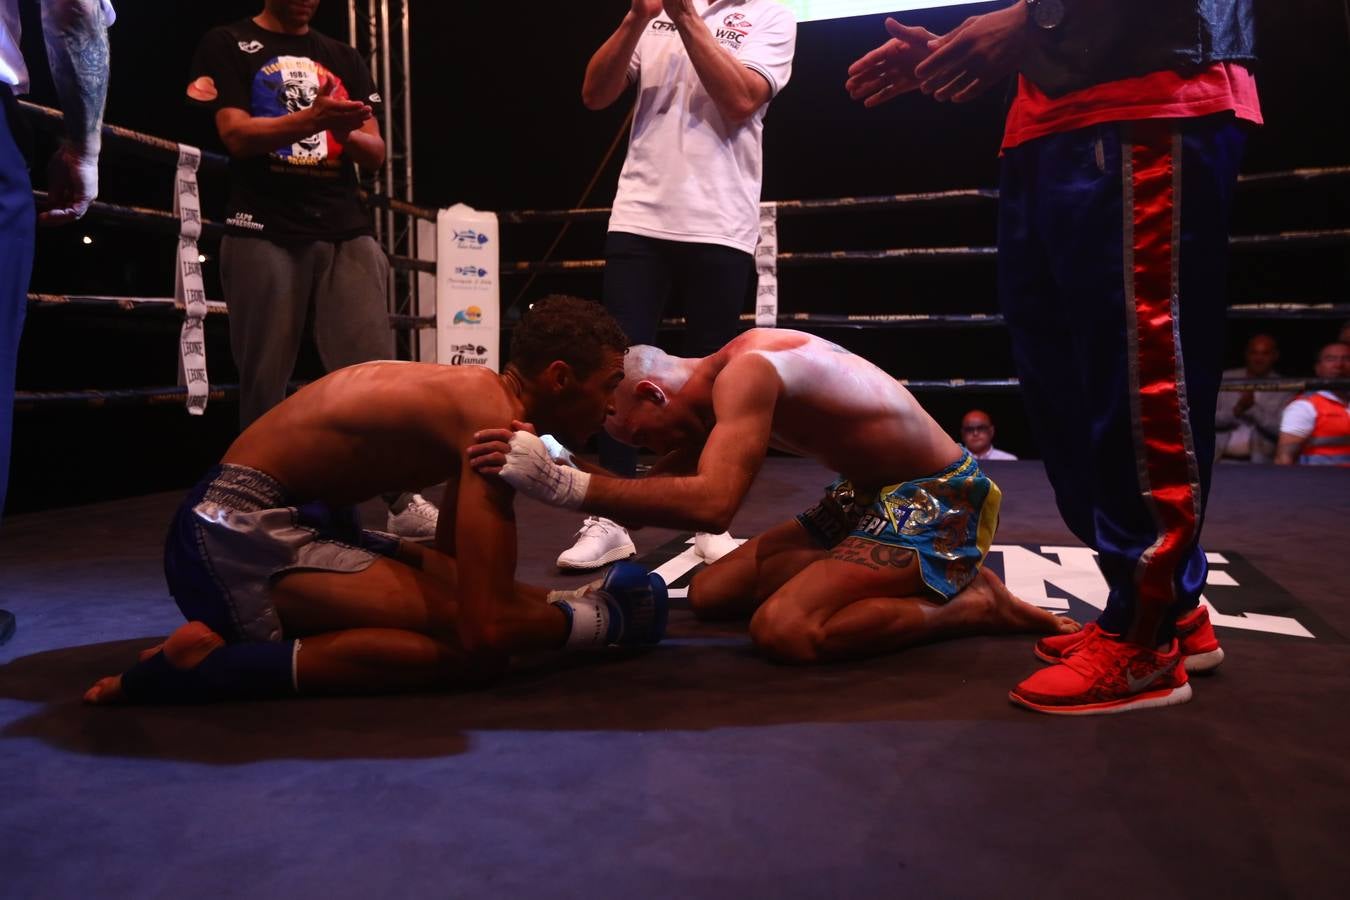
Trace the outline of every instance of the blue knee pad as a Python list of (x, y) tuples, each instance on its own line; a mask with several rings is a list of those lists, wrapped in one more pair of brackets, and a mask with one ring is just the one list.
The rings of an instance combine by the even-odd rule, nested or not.
[(597, 590), (605, 596), (610, 615), (610, 623), (607, 637), (608, 643), (629, 646), (658, 644), (664, 636), (668, 617), (668, 587), (660, 576), (633, 562), (618, 562), (612, 566)]

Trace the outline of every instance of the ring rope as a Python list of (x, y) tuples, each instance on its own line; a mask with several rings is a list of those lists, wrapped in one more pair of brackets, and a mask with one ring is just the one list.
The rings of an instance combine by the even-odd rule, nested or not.
[[(103, 408), (113, 406), (148, 406), (181, 405), (187, 395), (187, 389), (182, 387), (153, 387), (124, 389), (73, 391), (20, 391), (15, 394), (15, 412), (30, 412), (40, 408), (62, 407)], [(1020, 382), (1016, 379), (972, 379), (926, 380), (896, 379), (911, 392), (934, 393), (995, 393), (1010, 394), (1020, 392)], [(1304, 379), (1273, 378), (1224, 380), (1221, 384), (1224, 390), (1250, 390), (1260, 392), (1300, 393), (1311, 390), (1350, 391), (1350, 379)], [(208, 396), (211, 402), (237, 398), (239, 391), (238, 384), (213, 385)], [(290, 391), (304, 385), (303, 381), (289, 384)]]
[[(796, 312), (780, 314), (779, 321), (784, 327), (862, 330), (884, 328), (1003, 327), (1004, 321), (1000, 314), (969, 313), (937, 314), (831, 314)], [(83, 308), (137, 313), (183, 311), (183, 304), (173, 298), (31, 293), (27, 295), (29, 304), (38, 308)], [(1228, 308), (1229, 317), (1237, 319), (1350, 319), (1350, 304), (1281, 302), (1232, 305)], [(436, 328), (436, 315), (419, 316), (390, 314), (391, 328)], [(659, 326), (666, 330), (682, 328), (688, 323), (684, 317), (663, 318)], [(226, 304), (221, 301), (208, 301), (208, 315), (228, 315)], [(739, 316), (741, 324), (754, 326), (754, 314), (746, 313)], [(514, 323), (503, 324), (505, 330), (513, 329)]]
[[(882, 210), (925, 204), (944, 205), (952, 203), (998, 200), (999, 190), (990, 188), (974, 188), (930, 192), (805, 200), (775, 200), (780, 214), (795, 215), (837, 211)], [(1246, 185), (1280, 184), (1350, 176), (1350, 166), (1331, 166), (1239, 175), (1239, 184)], [(608, 208), (593, 207), (555, 210), (520, 210), (499, 212), (500, 220), (513, 224), (556, 222), (570, 219), (578, 221), (606, 218), (612, 211)]]
[[(167, 139), (106, 123), (103, 127), (103, 136), (114, 146), (147, 160), (177, 165), (179, 145)], [(431, 221), (437, 221), (438, 211), (422, 207), (394, 198), (361, 190), (360, 198), (369, 207), (390, 210), (416, 218)], [(48, 130), (59, 130), (65, 115), (59, 110), (22, 100), (18, 103), (35, 123)], [(229, 158), (223, 154), (207, 151), (201, 151), (201, 171), (222, 175), (228, 168)]]
[[(93, 221), (139, 226), (149, 231), (177, 236), (180, 229), (180, 219), (171, 213), (151, 208), (119, 205), (96, 200), (91, 205), (86, 218)], [(397, 255), (387, 255), (390, 265), (397, 270), (436, 274), (436, 262)], [(231, 233), (223, 223), (203, 218), (201, 222), (202, 230), (202, 239), (216, 241)], [(34, 190), (32, 195), (40, 205), (46, 204), (47, 192)]]
[[(179, 145), (166, 139), (105, 123), (102, 127), (102, 134), (113, 146), (149, 160), (177, 165)], [(52, 131), (59, 129), (64, 121), (64, 114), (59, 110), (26, 101), (20, 100), (19, 105), (34, 124)], [(228, 157), (220, 153), (202, 152), (201, 162), (203, 170), (209, 170), (212, 174), (225, 172), (229, 162)]]
[[(29, 293), (27, 298), (30, 305), (40, 308), (80, 308), (139, 313), (168, 313), (184, 311), (184, 304), (175, 298), (134, 297), (99, 295), (74, 295), (39, 293)], [(395, 329), (432, 329), (436, 327), (436, 316), (423, 316), (388, 314), (390, 326)], [(228, 315), (227, 305), (221, 301), (207, 301), (208, 315), (217, 316)]]
[[(851, 251), (788, 251), (778, 253), (777, 259), (780, 266), (798, 266), (831, 263), (886, 263), (916, 261), (938, 262), (995, 259), (998, 253), (995, 246), (955, 247), (928, 247)], [(1230, 238), (1230, 246), (1240, 250), (1336, 246), (1350, 244), (1350, 229), (1323, 229), (1279, 232), (1270, 234), (1234, 236)], [(502, 264), (502, 274), (517, 275), (532, 273), (557, 273), (581, 270), (598, 270), (604, 267), (604, 259), (546, 261), (544, 262), (516, 261)]]

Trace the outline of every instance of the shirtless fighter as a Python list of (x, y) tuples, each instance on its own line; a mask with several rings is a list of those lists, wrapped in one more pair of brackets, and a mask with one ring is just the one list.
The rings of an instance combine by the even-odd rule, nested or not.
[(1011, 632), (1072, 633), (1079, 626), (1015, 598), (982, 563), (996, 528), (1001, 494), (968, 453), (955, 443), (900, 384), (870, 362), (818, 337), (778, 328), (746, 332), (706, 359), (676, 358), (648, 345), (630, 348), (607, 432), (619, 440), (665, 454), (650, 477), (630, 481), (556, 464), (529, 430), (481, 432), (469, 452), (477, 468), (538, 499), (622, 521), (717, 532), (726, 529), (771, 447), (810, 457), (843, 474), (815, 507), (759, 536), (696, 575), (688, 597), (696, 614), (704, 618), (750, 617), (751, 639), (771, 659), (806, 663), (878, 654), (921, 642), (962, 635)]
[[(665, 628), (665, 585), (633, 563), (610, 575), (599, 589), (552, 592), (514, 582), (516, 535), (512, 490), (504, 483), (472, 474), (464, 449), (477, 428), (531, 417), (566, 440), (585, 441), (611, 411), (627, 342), (616, 322), (595, 303), (552, 296), (536, 303), (514, 334), (507, 370), (379, 361), (342, 369), (304, 388), (250, 426), (184, 500), (171, 527), (165, 554), (167, 584), (188, 622), (125, 674), (101, 679), (85, 695), (91, 703), (208, 700), (435, 688), (477, 680), (500, 671), (511, 653), (569, 647), (656, 643)], [(384, 492), (416, 488), (447, 480), (434, 550), (360, 529), (352, 504)]]

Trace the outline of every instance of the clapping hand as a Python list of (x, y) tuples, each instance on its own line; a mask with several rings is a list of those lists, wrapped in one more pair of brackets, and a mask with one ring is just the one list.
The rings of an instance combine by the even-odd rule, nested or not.
[(931, 55), (916, 67), (914, 75), (920, 80), (920, 89), (938, 101), (967, 102), (983, 94), (1005, 77), (1016, 71), (1027, 46), (1029, 30), (1025, 5), (1018, 3), (1004, 9), (970, 18), (948, 33), (930, 42)]
[(930, 56), (929, 42), (938, 37), (923, 27), (908, 26), (892, 18), (886, 18), (885, 25), (892, 38), (856, 61), (849, 68), (845, 87), (852, 99), (862, 101), (865, 107), (871, 108), (919, 87), (919, 81), (915, 75), (915, 67)]

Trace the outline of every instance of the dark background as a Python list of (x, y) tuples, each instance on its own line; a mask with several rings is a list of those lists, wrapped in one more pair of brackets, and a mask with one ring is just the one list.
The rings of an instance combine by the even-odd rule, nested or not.
[[(586, 61), (628, 8), (624, 1), (502, 4), (428, 1), (412, 3), (415, 199), (427, 207), (463, 202), (483, 209), (558, 208), (576, 205), (622, 123), (632, 96), (597, 114), (583, 109), (578, 94)], [(848, 64), (884, 39), (880, 16), (802, 24), (792, 81), (770, 108), (765, 131), (765, 200), (778, 200), (995, 186), (1005, 92), (998, 90), (967, 106), (938, 105), (914, 95), (870, 111), (848, 100), (842, 86)], [(18, 414), (9, 510), (15, 512), (185, 485), (222, 452), (233, 435), (237, 407), (221, 401), (193, 421), (179, 408), (31, 409)], [(1350, 42), (1343, 0), (1257, 0), (1261, 92), (1267, 126), (1251, 134), (1247, 172), (1350, 163)], [(210, 119), (182, 101), (186, 72), (197, 41), (209, 27), (258, 12), (261, 1), (199, 3), (121, 0), (111, 37), (114, 67), (106, 121), (220, 151)], [(21, 391), (169, 385), (175, 380), (177, 323), (171, 318), (36, 309), (30, 315), (20, 361)], [(781, 278), (784, 312), (995, 312), (992, 262), (795, 268)], [(154, 296), (171, 295), (173, 239), (90, 222), (41, 236), (33, 283), (34, 291)], [(993, 203), (912, 211), (802, 217), (782, 220), (782, 249), (801, 250), (993, 244)], [(1007, 378), (1013, 371), (1001, 329), (968, 331), (862, 331), (826, 333), (903, 378)], [(1350, 263), (1344, 247), (1293, 252), (1243, 252), (1234, 259), (1232, 301), (1344, 301)], [(1302, 188), (1247, 188), (1240, 194), (1234, 231), (1239, 234), (1350, 226), (1347, 186), (1324, 181)], [(928, 395), (920, 399), (953, 431), (963, 411), (977, 404), (990, 410), (999, 426), (998, 445), (1024, 456), (1037, 456), (1015, 396)], [(1227, 337), (1233, 366), (1249, 334), (1266, 329), (1282, 341), (1286, 373), (1309, 372), (1313, 349), (1331, 338), (1335, 322), (1233, 322)], [(164, 207), (170, 202), (170, 174), (105, 151), (101, 199)], [(34, 0), (21, 0), (36, 102), (56, 105), (44, 66)], [(556, 233), (556, 225), (505, 229), (503, 259), (536, 258)], [(604, 223), (575, 226), (561, 247), (559, 258), (598, 258)], [(210, 322), (209, 360), (213, 382), (235, 381), (223, 320)], [(974, 4), (906, 16), (938, 33), (998, 4)], [(529, 296), (556, 289), (598, 297), (598, 276), (571, 276), (536, 280)], [(346, 3), (325, 0), (314, 25), (334, 37), (346, 38)], [(622, 158), (622, 144), (586, 205), (609, 204)], [(208, 178), (203, 187), (207, 216), (218, 217), (225, 184)], [(502, 299), (509, 304), (524, 285), (508, 278)], [(213, 263), (207, 262), (208, 294), (219, 299)], [(300, 376), (315, 374), (315, 360), (302, 359)], [(665, 335), (678, 350), (678, 332)]]

